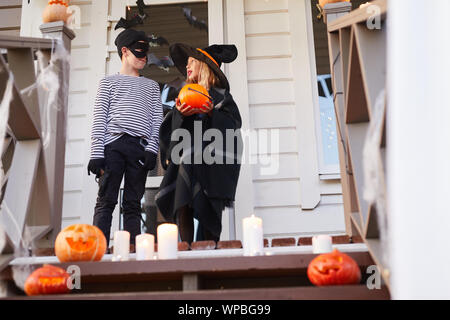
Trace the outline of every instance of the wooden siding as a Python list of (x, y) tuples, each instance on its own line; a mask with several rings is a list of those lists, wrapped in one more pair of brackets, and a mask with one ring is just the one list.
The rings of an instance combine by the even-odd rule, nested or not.
[(20, 34), (22, 0), (2, 0), (0, 3), (0, 35), (6, 35), (19, 36)]
[(76, 37), (72, 43), (69, 97), (68, 126), (65, 165), (65, 177), (63, 211), (62, 228), (73, 223), (92, 223), (93, 207), (89, 212), (84, 205), (86, 201), (85, 196), (85, 182), (87, 174), (86, 167), (90, 142), (86, 133), (90, 130), (89, 115), (90, 115), (93, 103), (90, 85), (90, 77), (92, 77), (91, 48), (91, 44), (94, 40), (91, 34), (92, 30), (91, 23), (92, 1), (86, 0), (71, 1), (71, 5), (76, 5), (80, 7), (81, 11), (81, 28), (74, 30)]
[[(266, 129), (279, 129), (280, 144), (278, 151), (269, 150), (270, 156), (279, 158), (279, 169), (276, 174), (269, 176), (260, 174), (262, 165), (253, 165), (254, 213), (263, 218), (265, 236), (270, 238), (290, 235), (295, 236), (325, 232), (339, 233), (345, 230), (342, 202), (342, 188), (339, 180), (320, 181), (321, 202), (315, 210), (302, 211), (301, 184), (301, 175), (298, 164), (302, 159), (302, 150), (299, 150), (298, 135), (299, 126), (297, 120), (298, 105), (295, 100), (295, 81), (293, 63), (293, 43), (289, 20), (289, 0), (266, 1), (244, 0), (248, 80), (251, 129), (258, 131)], [(324, 36), (326, 40), (326, 29), (324, 24)]]

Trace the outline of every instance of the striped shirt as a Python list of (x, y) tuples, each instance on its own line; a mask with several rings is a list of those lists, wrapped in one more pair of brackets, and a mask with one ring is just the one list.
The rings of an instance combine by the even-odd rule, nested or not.
[(159, 146), (159, 131), (163, 117), (163, 113), (159, 86), (157, 82), (144, 77), (139, 77), (117, 74), (106, 77), (100, 81), (94, 107), (94, 115), (91, 138), (91, 159), (104, 158), (104, 147), (121, 137), (124, 134), (143, 138), (147, 143), (145, 150), (150, 151), (157, 154)]

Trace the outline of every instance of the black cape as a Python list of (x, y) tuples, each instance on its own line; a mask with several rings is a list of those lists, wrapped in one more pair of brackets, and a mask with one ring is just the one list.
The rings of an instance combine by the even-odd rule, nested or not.
[[(242, 155), (241, 118), (238, 108), (229, 91), (213, 88), (209, 92), (215, 106), (211, 115), (197, 115), (185, 117), (175, 108), (167, 114), (160, 128), (160, 141), (161, 163), (166, 172), (155, 199), (157, 207), (168, 222), (176, 223), (176, 210), (188, 204), (194, 211), (194, 216), (199, 222), (200, 228), (205, 228), (215, 236), (220, 238), (221, 228), (222, 212), (225, 206), (230, 206), (234, 200), (240, 169), (240, 163)], [(212, 138), (208, 141), (198, 140), (210, 128), (209, 133), (221, 134), (223, 143), (217, 143), (216, 138)], [(190, 139), (171, 139), (172, 135), (178, 129), (185, 129), (184, 133), (190, 132)], [(216, 161), (201, 159), (205, 152)], [(198, 133), (194, 138), (194, 131)], [(181, 154), (183, 160), (178, 159)], [(193, 142), (196, 138), (198, 143)], [(184, 148), (179, 147), (184, 144)], [(215, 148), (210, 147), (214, 144)]]

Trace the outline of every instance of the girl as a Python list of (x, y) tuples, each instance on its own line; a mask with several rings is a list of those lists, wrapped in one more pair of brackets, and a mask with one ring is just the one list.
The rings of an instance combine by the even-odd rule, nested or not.
[[(194, 236), (194, 217), (199, 221), (196, 240), (219, 240), (221, 232), (222, 210), (234, 201), (240, 166), (242, 140), (240, 135), (241, 119), (238, 108), (231, 95), (228, 80), (220, 68), (222, 63), (229, 63), (237, 59), (237, 48), (233, 45), (213, 45), (203, 49), (196, 49), (184, 44), (175, 44), (170, 47), (170, 55), (179, 71), (185, 76), (187, 83), (198, 83), (206, 88), (212, 101), (205, 104), (203, 110), (197, 113), (191, 107), (176, 100), (176, 107), (167, 114), (160, 129), (161, 165), (167, 170), (155, 199), (157, 206), (167, 221), (177, 223), (182, 241), (192, 243)], [(203, 139), (205, 132), (210, 129), (221, 135), (222, 144), (216, 144), (211, 154), (214, 158), (213, 162), (203, 159), (206, 147), (211, 144), (210, 139)], [(181, 141), (186, 147), (179, 152), (179, 142), (176, 138), (179, 129), (189, 133), (189, 139)], [(193, 142), (201, 140), (200, 146)]]

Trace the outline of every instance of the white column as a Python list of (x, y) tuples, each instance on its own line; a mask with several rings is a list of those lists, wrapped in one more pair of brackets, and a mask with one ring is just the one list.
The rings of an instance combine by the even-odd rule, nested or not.
[[(244, 1), (226, 0), (224, 14), (226, 23), (224, 28), (225, 38), (225, 43), (230, 44), (235, 44), (238, 49), (238, 57), (233, 63), (225, 64), (225, 69), (230, 85), (231, 93), (239, 108), (242, 120), (242, 130), (243, 134), (250, 129), (250, 115), (248, 97), (247, 68), (246, 51), (245, 26), (244, 5)], [(243, 240), (242, 227), (242, 219), (252, 214), (254, 209), (253, 194), (252, 167), (247, 156), (247, 160), (244, 153), (241, 166), (239, 179), (237, 187), (235, 203), (235, 223), (236, 239)], [(245, 150), (250, 146), (246, 145)], [(246, 144), (245, 138), (244, 136), (244, 144)]]
[(388, 173), (387, 177), (390, 235), (390, 265), (392, 297), (396, 299), (450, 299), (450, 293), (450, 135), (450, 100), (448, 96), (450, 85), (450, 62), (449, 58), (450, 46), (450, 30), (448, 26), (448, 13), (450, 9), (450, 1), (446, 0), (422, 1), (418, 0), (389, 1), (388, 61)]

